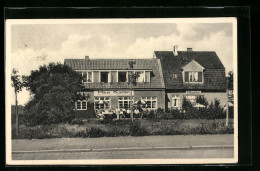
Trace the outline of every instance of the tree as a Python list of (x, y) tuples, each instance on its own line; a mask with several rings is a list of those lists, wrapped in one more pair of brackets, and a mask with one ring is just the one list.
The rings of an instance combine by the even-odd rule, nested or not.
[(51, 63), (47, 66), (40, 66), (38, 70), (31, 71), (31, 74), (28, 76), (24, 76), (24, 85), (30, 92), (33, 97), (25, 106), (25, 116), (28, 124), (32, 125), (47, 124), (66, 122), (70, 122), (76, 116), (74, 111), (75, 105), (75, 101), (79, 99), (82, 95), (79, 93), (82, 87), (81, 81), (82, 77), (69, 67), (69, 66), (58, 63)]
[[(130, 84), (131, 88), (130, 87), (131, 91), (130, 106), (131, 114), (131, 118), (133, 122), (133, 97), (132, 93), (133, 89), (134, 88), (132, 87), (137, 85), (137, 80), (140, 75), (140, 73), (138, 72), (131, 72), (131, 74), (130, 72), (128, 76), (129, 78), (128, 83)], [(135, 63), (136, 65), (136, 61), (130, 61), (128, 62), (130, 69), (133, 69), (134, 65)]]
[(196, 99), (196, 103), (198, 103), (204, 105), (206, 108), (208, 106), (208, 102), (206, 98), (203, 96), (197, 96)]
[(23, 84), (20, 79), (20, 75), (18, 75), (19, 72), (15, 69), (12, 70), (11, 79), (11, 86), (14, 87), (15, 96), (15, 100), (16, 116), (16, 137), (18, 137), (19, 133), (19, 122), (18, 124), (19, 119), (17, 118), (19, 118), (18, 113), (18, 104), (17, 95), (21, 90), (23, 86)]
[(182, 108), (186, 111), (187, 111), (193, 108), (193, 106), (191, 102), (189, 101), (188, 101), (184, 96), (182, 104)]
[(229, 70), (227, 79), (228, 83), (228, 88), (229, 90), (233, 90), (233, 79), (234, 75), (233, 71), (230, 71)]

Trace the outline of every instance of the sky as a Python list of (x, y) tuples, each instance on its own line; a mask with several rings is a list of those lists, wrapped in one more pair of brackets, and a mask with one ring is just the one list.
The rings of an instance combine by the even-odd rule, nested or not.
[[(90, 58), (153, 58), (153, 51), (168, 51), (173, 50), (173, 46), (177, 45), (179, 51), (184, 51), (188, 48), (193, 48), (194, 51), (215, 51), (225, 67), (227, 72), (233, 70), (233, 42), (232, 23), (123, 23), (100, 23), (92, 24), (87, 23), (83, 24), (23, 24), (11, 26), (11, 51), (12, 61), (11, 66), (19, 71), (19, 75), (29, 75), (32, 70), (38, 69), (40, 65), (47, 64), (50, 62), (59, 62), (63, 63), (65, 58), (83, 58), (88, 55)], [(23, 105), (27, 103), (30, 97), (29, 92), (24, 89), (18, 95), (18, 102)], [(13, 99), (12, 104), (15, 104)]]

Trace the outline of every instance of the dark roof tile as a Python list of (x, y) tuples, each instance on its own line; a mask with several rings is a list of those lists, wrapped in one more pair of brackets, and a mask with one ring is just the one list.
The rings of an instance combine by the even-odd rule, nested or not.
[(161, 59), (163, 69), (164, 68), (172, 68), (179, 69), (187, 64), (193, 60), (194, 60), (200, 64), (202, 66), (207, 69), (224, 69), (224, 67), (222, 63), (215, 52), (211, 51), (178, 51), (178, 56), (174, 56), (172, 51), (155, 51), (154, 53), (158, 59)]
[[(178, 56), (174, 56), (172, 51), (154, 51), (155, 57), (161, 60), (162, 70), (166, 89), (225, 89), (226, 85), (225, 68), (215, 52), (209, 51), (178, 51)], [(204, 84), (198, 85), (183, 83), (181, 68), (182, 68), (186, 65), (192, 61), (193, 59), (205, 68), (204, 75)], [(177, 74), (177, 79), (173, 79), (173, 74)]]
[[(148, 70), (152, 70), (154, 77), (151, 77), (151, 82), (149, 83), (138, 83), (136, 87), (134, 88), (165, 88), (164, 84), (162, 71), (161, 68), (161, 64), (159, 59), (92, 59), (88, 60), (82, 59), (65, 59), (64, 62), (66, 64), (75, 70), (126, 70), (130, 69), (129, 62), (130, 61), (137, 61), (134, 65), (133, 69)], [(97, 83), (86, 83), (86, 88), (118, 88), (130, 88), (130, 85), (122, 83), (105, 84)]]

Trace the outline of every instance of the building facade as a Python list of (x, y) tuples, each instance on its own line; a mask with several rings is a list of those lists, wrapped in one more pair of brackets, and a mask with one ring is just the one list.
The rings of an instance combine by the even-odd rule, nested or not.
[[(68, 65), (82, 76), (82, 84), (85, 86), (81, 93), (88, 97), (88, 100), (80, 101), (76, 102), (75, 108), (80, 113), (86, 112), (89, 103), (94, 103), (94, 111), (103, 110), (110, 110), (114, 111), (117, 109), (129, 109), (130, 107), (131, 97), (133, 97), (133, 104), (137, 101), (146, 101), (144, 107), (148, 109), (153, 110), (160, 108), (165, 110), (165, 88), (162, 75), (163, 75), (161, 68), (160, 59), (89, 59), (89, 57), (85, 57), (85, 59), (65, 59), (64, 64)], [(130, 75), (137, 72), (141, 75), (137, 78), (136, 85), (130, 83), (129, 79)]]
[[(89, 99), (76, 102), (75, 107), (78, 112), (84, 114), (88, 108), (88, 103), (94, 103), (94, 111), (103, 110), (129, 109), (130, 105), (131, 97), (133, 97), (133, 103), (140, 100), (145, 102), (144, 108), (149, 110), (164, 109), (182, 109), (183, 98), (195, 105), (197, 96), (204, 97), (210, 103), (216, 99), (220, 100), (220, 104), (223, 106), (227, 104), (228, 98), (226, 90), (226, 83), (225, 68), (216, 53), (211, 51), (194, 51), (190, 48), (185, 51), (177, 51), (177, 47), (174, 47), (173, 51), (155, 51), (152, 59), (89, 59), (89, 56), (84, 59), (65, 59), (64, 63), (72, 68), (82, 76), (82, 82), (84, 89), (80, 93), (85, 95)], [(129, 78), (131, 74), (137, 72), (140, 74), (135, 85), (130, 83)]]
[(216, 53), (212, 51), (193, 51), (192, 48), (188, 48), (187, 51), (177, 51), (177, 47), (175, 46), (172, 51), (154, 51), (154, 58), (160, 59), (163, 73), (163, 77), (165, 85), (166, 99), (166, 108), (171, 109), (182, 109), (182, 103), (184, 98), (189, 101), (196, 106), (196, 98), (200, 96), (204, 97), (209, 103), (214, 102), (215, 99), (219, 100), (221, 106), (225, 106), (228, 100), (226, 91), (227, 83), (225, 73), (225, 68)]

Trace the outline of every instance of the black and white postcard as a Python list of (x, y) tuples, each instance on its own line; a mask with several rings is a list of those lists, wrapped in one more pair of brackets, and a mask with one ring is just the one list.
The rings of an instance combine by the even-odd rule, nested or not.
[(237, 65), (237, 19), (232, 18), (171, 18), (123, 19), (10, 19), (6, 20), (6, 67), (5, 71), (6, 101), (6, 164), (11, 165), (114, 165), (147, 164), (223, 164), (238, 162), (238, 130)]

